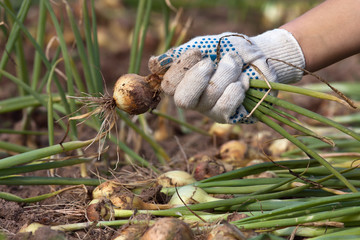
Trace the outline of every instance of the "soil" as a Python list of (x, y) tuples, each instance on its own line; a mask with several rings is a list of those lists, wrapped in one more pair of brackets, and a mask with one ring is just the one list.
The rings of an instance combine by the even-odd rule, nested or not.
[[(219, 174), (233, 168), (221, 162), (216, 157), (222, 143), (235, 139), (245, 141), (255, 158), (262, 158), (268, 141), (280, 137), (270, 129), (262, 124), (245, 125), (239, 126), (240, 131), (235, 134), (213, 137), (205, 136), (195, 132), (184, 132), (177, 124), (167, 121), (163, 124), (156, 115), (148, 114), (148, 121), (152, 130), (159, 134), (159, 141), (172, 160), (161, 170), (179, 169), (198, 174), (197, 179)], [(11, 239), (47, 239), (58, 234), (48, 228), (44, 228), (34, 236), (28, 236), (18, 233), (22, 227), (35, 222), (49, 226), (87, 221), (85, 211), (87, 203), (91, 201), (91, 193), (94, 187), (79, 187), (43, 201), (29, 204), (13, 202), (0, 199), (0, 229)], [(241, 32), (248, 35), (260, 33), (266, 30), (261, 24), (257, 15), (249, 14), (242, 19), (238, 17), (228, 18), (234, 11), (224, 7), (217, 7), (216, 11), (205, 8), (185, 9), (183, 18), (192, 17), (193, 22), (186, 39), (199, 35), (215, 34), (227, 31)], [(117, 163), (116, 148), (108, 142), (110, 147), (103, 157), (102, 161), (95, 161), (87, 165), (89, 178), (117, 179), (125, 183), (154, 179), (156, 174), (146, 169), (131, 166), (124, 160), (124, 154), (120, 152), (120, 161)], [(112, 85), (119, 76), (127, 72), (129, 59), (130, 45), (123, 39), (119, 44), (125, 45), (112, 50), (109, 46), (101, 45), (101, 70), (108, 88)], [(343, 79), (354, 81), (359, 78), (359, 56), (354, 56), (318, 72), (322, 76), (330, 82), (334, 82)], [(68, 186), (54, 186), (0, 185), (0, 191), (14, 194), (23, 198), (28, 198), (37, 196), (67, 187)], [(327, 103), (309, 98), (280, 95), (279, 97), (289, 98), (295, 103), (326, 116), (331, 116), (338, 113), (344, 113), (345, 110), (337, 107), (330, 110)], [(70, 232), (59, 236), (69, 239), (110, 239), (117, 233), (115, 228), (96, 228), (90, 227), (85, 230)], [(147, 61), (151, 55), (156, 54), (157, 47), (160, 43), (160, 39), (157, 35), (156, 23), (150, 27), (144, 50), (141, 74), (148, 75)], [(45, 147), (48, 143), (46, 136), (33, 136), (27, 137), (15, 135), (1, 134), (0, 140), (16, 143), (35, 148)], [(128, 131), (126, 141), (131, 148), (135, 149), (140, 140), (141, 144), (138, 154), (156, 166), (159, 166), (155, 153), (145, 141), (141, 141), (132, 131)], [(55, 172), (39, 171), (23, 175), (34, 176), (42, 176), (81, 177), (79, 167), (58, 168)], [(1, 115), (0, 128), (8, 128), (19, 129), (21, 125), (22, 111), (18, 111)], [(206, 130), (210, 129), (214, 122), (195, 112), (189, 111), (185, 114), (188, 123)], [(46, 113), (45, 109), (36, 109), (30, 125), (31, 130), (42, 131), (47, 131)], [(157, 202), (166, 202), (157, 188), (151, 188), (143, 191), (141, 195), (144, 201)], [(0, 100), (16, 95), (18, 89), (9, 81), (4, 78), (0, 92)], [(116, 19), (124, 35), (128, 35), (134, 24), (134, 17), (129, 18), (129, 13)], [(85, 139), (96, 136), (96, 132), (84, 126), (79, 126), (80, 138)], [(99, 32), (111, 23), (99, 13)], [(211, 162), (207, 169), (201, 168), (200, 172), (194, 169), (204, 158)], [(176, 116), (177, 112), (171, 99), (166, 99), (170, 115)], [(318, 80), (306, 75), (300, 84), (314, 82)], [(61, 139), (64, 134), (58, 127), (56, 133), (57, 141)], [(86, 153), (95, 153), (97, 147), (95, 143), (91, 148), (87, 149)], [(126, 6), (123, 8), (134, 15), (135, 9)], [(0, 152), (0, 158), (8, 156), (13, 153)], [(231, 219), (239, 219), (244, 217), (234, 214)], [(165, 107), (161, 102), (158, 108)], [(32, 57), (28, 57), (31, 66)], [(33, 54), (30, 49), (27, 55)], [(9, 66), (10, 70), (15, 66)], [(203, 238), (199, 234), (198, 239)], [(116, 163), (118, 167), (114, 170)]]

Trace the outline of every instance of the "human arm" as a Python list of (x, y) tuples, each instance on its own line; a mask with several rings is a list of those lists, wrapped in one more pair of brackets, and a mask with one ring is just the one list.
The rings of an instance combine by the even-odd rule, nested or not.
[(291, 32), (300, 45), (304, 55), (306, 64), (305, 66), (306, 70), (313, 72), (360, 52), (360, 0), (327, 0), (294, 20), (287, 23), (280, 27), (281, 28)]

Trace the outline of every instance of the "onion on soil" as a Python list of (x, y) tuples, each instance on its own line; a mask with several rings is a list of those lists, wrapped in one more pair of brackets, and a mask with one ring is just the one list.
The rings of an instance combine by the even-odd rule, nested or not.
[(110, 200), (113, 205), (120, 209), (127, 209), (127, 210), (131, 209), (148, 210), (152, 210), (167, 209), (172, 207), (166, 204), (156, 204), (144, 202), (141, 198), (133, 194), (129, 193), (130, 194), (115, 194), (110, 197)]
[(242, 167), (246, 165), (248, 161), (245, 160), (245, 155), (247, 151), (247, 145), (244, 141), (232, 140), (221, 145), (220, 150), (218, 156), (221, 160), (237, 167)]
[(106, 181), (97, 186), (93, 191), (92, 194), (93, 199), (105, 198), (109, 198), (114, 192), (117, 192), (120, 186), (118, 185), (113, 181)]
[(89, 221), (98, 221), (103, 219), (106, 220), (110, 219), (111, 215), (111, 211), (105, 204), (105, 200), (103, 199), (93, 199), (88, 205), (86, 208), (86, 216)]
[(181, 220), (176, 218), (167, 217), (165, 218), (161, 218), (156, 221), (144, 234), (141, 238), (141, 240), (193, 240), (194, 238), (194, 234), (191, 229), (186, 223)]
[(207, 240), (243, 240), (247, 239), (241, 231), (235, 226), (229, 223), (225, 222), (223, 222), (223, 223), (217, 226), (213, 229), (211, 231), (208, 235), (207, 238)]
[(187, 186), (180, 187), (177, 192), (178, 193), (174, 193), (168, 204), (170, 205), (177, 206), (183, 206), (185, 202), (185, 204), (193, 204), (209, 202), (214, 201), (221, 200), (223, 199), (215, 198), (213, 197), (208, 194), (202, 189), (191, 185), (187, 185)]
[(184, 171), (176, 170), (172, 170), (174, 171), (169, 171), (158, 176), (157, 179), (157, 184), (162, 186), (165, 187), (173, 187), (178, 186), (178, 187), (194, 183), (196, 181), (193, 176), (188, 173)]
[(115, 237), (111, 239), (113, 240), (140, 240), (142, 235), (143, 235), (147, 228), (147, 224), (143, 224), (139, 223), (141, 224), (134, 224), (126, 225), (120, 228), (115, 234)]

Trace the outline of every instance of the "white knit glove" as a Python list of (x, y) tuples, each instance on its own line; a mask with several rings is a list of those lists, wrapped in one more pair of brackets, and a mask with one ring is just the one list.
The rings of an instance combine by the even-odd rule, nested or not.
[[(254, 117), (246, 118), (248, 112), (242, 105), (249, 83), (249, 79), (261, 79), (261, 75), (248, 63), (256, 66), (269, 82), (292, 83), (299, 81), (302, 77), (302, 71), (283, 63), (276, 61), (267, 61), (268, 58), (278, 59), (299, 67), (305, 68), (305, 61), (301, 49), (295, 38), (288, 31), (281, 29), (275, 29), (254, 37), (249, 37), (235, 33), (223, 33), (219, 35), (214, 35), (197, 37), (184, 44), (161, 55), (151, 57), (149, 61), (149, 68), (152, 73), (164, 74), (161, 86), (166, 94), (174, 96), (175, 103), (178, 107), (196, 110), (221, 123), (252, 123), (257, 121)], [(217, 63), (217, 46), (220, 39), (220, 61)]]

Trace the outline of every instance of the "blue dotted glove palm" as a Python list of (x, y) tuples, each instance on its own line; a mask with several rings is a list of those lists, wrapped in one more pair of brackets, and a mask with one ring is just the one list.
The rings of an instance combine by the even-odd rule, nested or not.
[(264, 76), (269, 82), (280, 82), (287, 83), (301, 80), (302, 72), (294, 68), (279, 62), (268, 63), (267, 58), (275, 58), (300, 67), (305, 65), (302, 52), (295, 38), (285, 30), (276, 29), (252, 38), (234, 33), (225, 33), (218, 35), (196, 37), (188, 42), (159, 56), (150, 57), (149, 68), (151, 72), (163, 75), (162, 88), (166, 94), (174, 96), (175, 104), (179, 107), (198, 111), (221, 123), (252, 123), (257, 121), (254, 117), (247, 118), (248, 113), (242, 104), (249, 86), (249, 79), (259, 79)]

